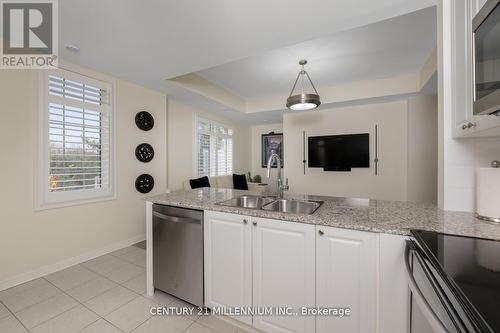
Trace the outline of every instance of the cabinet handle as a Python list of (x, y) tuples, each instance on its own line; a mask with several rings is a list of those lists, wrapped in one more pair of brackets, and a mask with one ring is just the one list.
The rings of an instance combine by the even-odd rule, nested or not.
[(318, 230), (318, 234), (321, 236), (325, 234), (324, 233), (322, 230)]
[(253, 225), (256, 226), (257, 224), (256, 220), (255, 222), (254, 220)]
[(468, 126), (469, 125), (464, 123), (461, 128), (463, 129), (461, 130), (465, 130), (469, 128)]
[(246, 224), (248, 223), (247, 219), (243, 219), (243, 223)]
[(467, 125), (468, 128), (472, 128), (477, 126), (478, 125), (474, 122), (473, 124), (473, 122), (469, 122)]

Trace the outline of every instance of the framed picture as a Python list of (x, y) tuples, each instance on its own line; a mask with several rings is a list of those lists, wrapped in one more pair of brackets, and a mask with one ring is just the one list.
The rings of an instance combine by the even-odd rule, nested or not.
[[(263, 169), (267, 167), (267, 162), (273, 151), (280, 156), (281, 164), (282, 168), (284, 164), (283, 155), (283, 133), (271, 133), (269, 134), (263, 134), (262, 137), (261, 145), (262, 165)], [(274, 160), (272, 166), (274, 168), (278, 167), (277, 166), (276, 160)]]

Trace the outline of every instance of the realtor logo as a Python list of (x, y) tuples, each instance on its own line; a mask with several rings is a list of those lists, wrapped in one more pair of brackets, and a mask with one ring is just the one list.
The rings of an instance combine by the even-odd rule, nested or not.
[(57, 53), (58, 49), (57, 36), (57, 0), (33, 0), (28, 2), (27, 1), (0, 1), (0, 8), (2, 21), (1, 26), (2, 47), (0, 68), (6, 69), (10, 68), (15, 69), (46, 69), (57, 66)]

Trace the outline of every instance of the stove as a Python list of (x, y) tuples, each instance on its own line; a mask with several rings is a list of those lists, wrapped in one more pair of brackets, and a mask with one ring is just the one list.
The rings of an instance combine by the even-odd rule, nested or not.
[(452, 291), (449, 299), (453, 299), (454, 308), (459, 308), (457, 317), (467, 319), (478, 332), (500, 332), (500, 241), (451, 235), (426, 231), (412, 230), (418, 250), (430, 265), (433, 271), (437, 272), (438, 280), (445, 284), (442, 289)]

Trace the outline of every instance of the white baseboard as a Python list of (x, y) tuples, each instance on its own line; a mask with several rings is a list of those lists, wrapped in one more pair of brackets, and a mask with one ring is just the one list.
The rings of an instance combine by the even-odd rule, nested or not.
[(264, 333), (264, 332), (260, 330), (248, 325), (248, 324), (242, 322), (228, 316), (215, 316), (218, 318), (232, 325), (237, 327), (246, 332), (253, 333)]
[(146, 236), (142, 234), (129, 239), (118, 242), (96, 250), (74, 257), (62, 260), (56, 263), (44, 266), (29, 272), (23, 273), (7, 279), (0, 281), (0, 291), (4, 290), (29, 281), (55, 272), (84, 262), (117, 250), (145, 240)]

